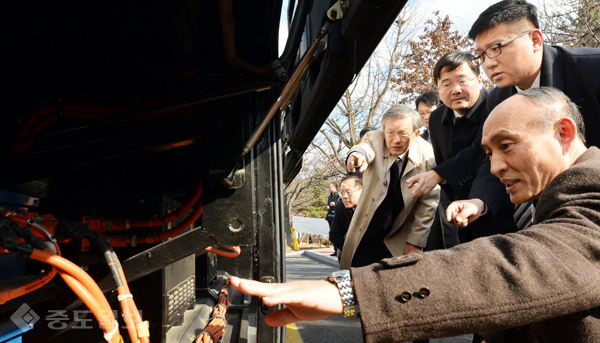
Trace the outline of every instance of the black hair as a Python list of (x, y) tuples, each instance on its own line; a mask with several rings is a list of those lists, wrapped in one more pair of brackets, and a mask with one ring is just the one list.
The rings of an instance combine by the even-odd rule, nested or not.
[(361, 130), (359, 134), (359, 138), (362, 139), (362, 138), (367, 132), (377, 130), (374, 126), (367, 126)]
[(522, 20), (526, 20), (533, 24), (536, 29), (539, 29), (539, 25), (536, 6), (523, 0), (505, 0), (494, 4), (481, 13), (469, 31), (468, 35), (471, 40), (475, 40), (478, 35), (488, 30), (497, 26), (502, 23), (508, 24), (509, 25), (518, 22)]
[(461, 66), (466, 62), (469, 67), (473, 72), (475, 76), (480, 76), (480, 71), (479, 66), (475, 65), (473, 61), (474, 55), (467, 52), (454, 51), (444, 54), (438, 61), (435, 66), (433, 74), (434, 78), (434, 83), (437, 85), (441, 75), (442, 70), (447, 67), (448, 67), (447, 71), (451, 71)]
[(363, 186), (363, 180), (361, 176), (353, 174), (348, 174), (350, 175), (346, 175), (341, 181), (340, 184), (344, 182), (345, 181), (354, 179), (355, 181), (354, 187), (355, 186)]
[(415, 107), (418, 111), (418, 106), (421, 102), (425, 104), (430, 107), (435, 105), (437, 107), (441, 106), (442, 102), (440, 98), (439, 93), (435, 90), (430, 90), (426, 92), (425, 92), (418, 96), (416, 100), (415, 101)]

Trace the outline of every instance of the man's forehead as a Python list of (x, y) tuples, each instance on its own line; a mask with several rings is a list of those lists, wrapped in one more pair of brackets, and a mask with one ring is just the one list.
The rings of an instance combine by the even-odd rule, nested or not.
[(384, 127), (389, 128), (393, 127), (396, 128), (401, 128), (408, 127), (408, 128), (412, 127), (412, 118), (409, 116), (401, 118), (393, 118), (389, 119), (384, 123)]
[(532, 113), (536, 112), (529, 102), (524, 100), (522, 96), (515, 95), (500, 103), (490, 114), (484, 124), (482, 132), (483, 136), (490, 139), (501, 134), (501, 136), (506, 136), (505, 132), (511, 132), (523, 126)]
[(444, 66), (440, 72), (440, 80), (443, 80), (449, 78), (451, 73), (456, 75), (459, 76), (470, 76), (474, 75), (473, 71), (471, 69), (467, 64), (467, 62), (463, 62), (462, 64), (455, 68), (451, 70), (450, 71), (450, 66)]
[(425, 111), (429, 110), (433, 108), (434, 110), (437, 106), (435, 104), (430, 106), (431, 105), (428, 105), (424, 102), (419, 102), (418, 106), (418, 111)]
[(350, 179), (341, 183), (341, 184), (340, 188), (344, 189), (349, 188), (354, 188), (356, 184), (356, 179)]

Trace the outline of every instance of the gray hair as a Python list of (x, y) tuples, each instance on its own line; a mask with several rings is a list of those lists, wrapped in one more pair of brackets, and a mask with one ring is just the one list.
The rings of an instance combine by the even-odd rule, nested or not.
[(531, 88), (516, 95), (524, 97), (535, 106), (540, 109), (541, 113), (536, 116), (533, 124), (543, 131), (548, 131), (552, 129), (557, 121), (565, 117), (572, 119), (576, 125), (577, 135), (585, 145), (585, 125), (581, 114), (577, 105), (570, 100), (562, 91), (552, 87), (539, 87), (537, 88)]
[(400, 119), (408, 117), (412, 118), (413, 127), (413, 131), (419, 129), (422, 125), (422, 121), (421, 117), (418, 112), (409, 106), (400, 104), (393, 106), (384, 113), (382, 119), (382, 127), (385, 127), (386, 120), (393, 119)]

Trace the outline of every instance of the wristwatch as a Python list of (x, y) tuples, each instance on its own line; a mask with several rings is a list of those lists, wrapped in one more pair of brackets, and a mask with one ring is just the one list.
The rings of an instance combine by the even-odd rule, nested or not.
[(359, 312), (358, 306), (355, 301), (353, 290), (351, 284), (351, 275), (349, 270), (340, 270), (332, 273), (327, 277), (327, 281), (336, 284), (340, 292), (340, 293), (344, 307), (344, 318), (351, 317), (357, 315)]

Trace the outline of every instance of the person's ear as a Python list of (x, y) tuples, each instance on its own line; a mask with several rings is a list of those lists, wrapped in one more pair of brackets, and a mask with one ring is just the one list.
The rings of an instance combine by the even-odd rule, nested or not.
[(533, 45), (534, 51), (543, 50), (543, 36), (542, 32), (538, 29), (536, 29), (531, 32), (531, 38)]
[(578, 138), (577, 133), (577, 127), (575, 123), (572, 119), (567, 117), (563, 117), (556, 123), (557, 129), (556, 133), (559, 141), (563, 149), (569, 150), (571, 146), (575, 141)]

